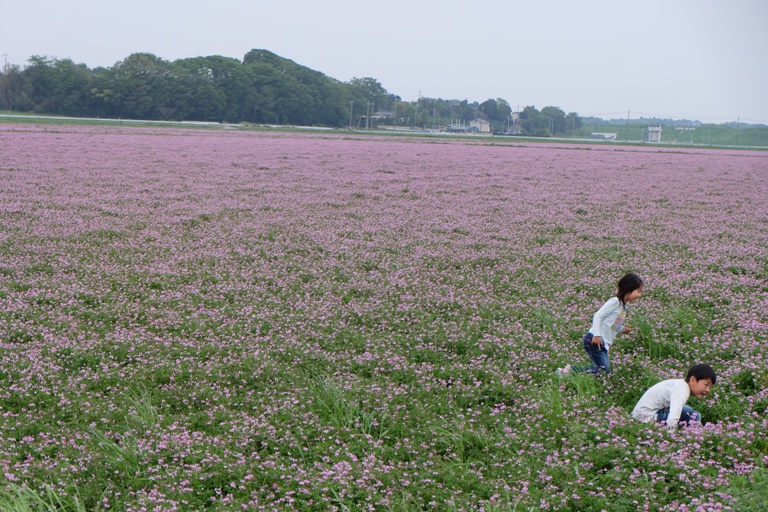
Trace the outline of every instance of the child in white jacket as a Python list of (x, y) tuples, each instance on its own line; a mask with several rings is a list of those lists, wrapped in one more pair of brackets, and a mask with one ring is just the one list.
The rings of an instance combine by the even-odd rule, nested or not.
[(616, 295), (604, 303), (602, 307), (595, 313), (591, 327), (583, 338), (583, 346), (589, 357), (592, 364), (591, 366), (574, 366), (568, 365), (557, 370), (559, 375), (566, 375), (572, 371), (596, 373), (602, 371), (609, 373), (611, 369), (609, 357), (609, 351), (615, 337), (619, 333), (627, 334), (632, 331), (629, 327), (623, 326), (627, 313), (626, 305), (635, 303), (641, 296), (644, 281), (634, 273), (628, 273), (619, 280)]
[(670, 379), (659, 382), (647, 390), (642, 396), (632, 412), (633, 418), (642, 422), (650, 422), (665, 423), (669, 427), (674, 427), (681, 423), (701, 423), (701, 414), (685, 404), (691, 394), (699, 398), (705, 398), (710, 392), (717, 379), (714, 371), (708, 364), (696, 364), (689, 369), (685, 379)]

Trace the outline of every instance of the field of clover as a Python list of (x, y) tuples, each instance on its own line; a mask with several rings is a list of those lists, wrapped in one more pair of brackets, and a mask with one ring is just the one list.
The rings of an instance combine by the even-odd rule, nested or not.
[[(335, 133), (0, 124), (0, 510), (198, 511), (273, 510), (325, 511), (512, 510), (766, 510), (768, 475), (768, 152), (538, 143), (507, 139), (385, 137)], [(630, 270), (645, 278), (644, 294), (628, 317), (634, 333), (618, 337), (612, 351), (613, 375), (556, 378), (556, 367), (586, 361), (580, 340), (597, 308), (614, 293), (617, 279)], [(671, 431), (632, 420), (629, 413), (644, 389), (661, 379), (679, 377), (695, 362), (709, 362), (719, 374), (710, 399), (688, 401), (704, 415), (705, 425)]]

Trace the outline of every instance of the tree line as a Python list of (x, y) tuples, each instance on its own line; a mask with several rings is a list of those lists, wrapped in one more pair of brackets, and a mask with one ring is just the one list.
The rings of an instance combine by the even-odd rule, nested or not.
[(342, 82), (265, 50), (253, 49), (241, 60), (219, 56), (198, 57), (167, 61), (149, 53), (134, 53), (110, 67), (90, 68), (67, 59), (32, 56), (25, 67), (6, 64), (0, 74), (0, 100), (3, 110), (79, 117), (301, 125), (315, 126), (373, 128), (389, 124), (400, 127), (435, 128), (466, 124), (478, 119), (489, 122), (494, 133), (518, 133), (537, 136), (564, 134), (581, 126), (579, 115), (550, 106), (539, 110), (529, 105), (515, 116), (509, 103), (501, 98), (487, 100), (483, 103), (423, 97), (411, 102), (402, 101), (398, 95), (390, 93), (374, 78), (354, 78), (347, 82)]

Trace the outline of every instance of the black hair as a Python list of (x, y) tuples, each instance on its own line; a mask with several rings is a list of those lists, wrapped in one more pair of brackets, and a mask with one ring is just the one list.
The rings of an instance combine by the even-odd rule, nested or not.
[(616, 296), (621, 302), (622, 306), (626, 306), (625, 296), (630, 293), (642, 287), (643, 285), (643, 280), (637, 275), (633, 273), (626, 273), (618, 282), (618, 291)]
[(701, 363), (694, 365), (689, 369), (685, 378), (686, 383), (687, 381), (688, 383), (691, 377), (695, 377), (697, 381), (705, 379), (710, 379), (713, 385), (715, 384), (717, 379), (716, 374), (712, 367), (706, 364)]

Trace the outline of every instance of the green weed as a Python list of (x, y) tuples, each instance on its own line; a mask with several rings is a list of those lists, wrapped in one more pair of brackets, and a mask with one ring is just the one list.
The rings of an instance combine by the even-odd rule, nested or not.
[(142, 385), (140, 391), (131, 390), (128, 402), (132, 410), (128, 416), (129, 421), (145, 429), (150, 429), (158, 425), (159, 421), (159, 416), (152, 403), (152, 397), (145, 387)]
[(388, 430), (385, 419), (381, 413), (367, 410), (359, 404), (348, 401), (341, 390), (331, 381), (323, 380), (317, 380), (312, 383), (310, 389), (315, 410), (324, 421), (331, 424), (340, 429), (350, 429), (375, 438), (379, 439), (387, 435)]
[(754, 471), (751, 475), (734, 478), (732, 485), (734, 489), (734, 500), (732, 504), (734, 512), (768, 512), (768, 472), (763, 467)]
[(77, 494), (71, 495), (65, 495), (57, 491), (48, 484), (42, 484), (39, 492), (33, 490), (25, 485), (10, 484), (0, 491), (0, 509), (4, 512), (84, 512), (88, 510)]
[(638, 344), (651, 360), (663, 360), (669, 358), (678, 358), (681, 354), (681, 349), (678, 341), (674, 339), (670, 341), (660, 335), (655, 333), (653, 328), (647, 317), (640, 315), (636, 315), (633, 319), (633, 326), (634, 330), (633, 335)]
[(136, 437), (130, 431), (116, 438), (108, 437), (103, 433), (95, 429), (91, 429), (91, 435), (98, 447), (104, 458), (104, 463), (114, 471), (127, 477), (133, 477), (139, 473), (142, 456)]

